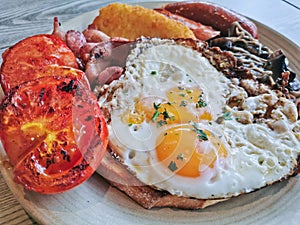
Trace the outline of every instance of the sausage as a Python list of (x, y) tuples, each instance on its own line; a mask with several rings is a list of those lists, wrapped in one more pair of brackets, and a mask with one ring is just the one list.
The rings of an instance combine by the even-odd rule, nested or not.
[(192, 30), (197, 39), (204, 41), (210, 39), (219, 35), (220, 33), (220, 31), (218, 31), (214, 30), (211, 26), (207, 26), (200, 23), (172, 13), (164, 9), (159, 8), (154, 10), (166, 16), (171, 19), (175, 20), (181, 23), (182, 23), (188, 27)]
[(210, 26), (217, 30), (220, 30), (222, 35), (226, 36), (230, 27), (232, 23), (238, 21), (244, 29), (250, 33), (254, 38), (258, 38), (257, 28), (255, 24), (251, 21), (243, 16), (231, 10), (225, 8), (221, 6), (215, 4), (204, 2), (179, 2), (175, 3), (171, 3), (164, 6), (164, 9), (172, 13), (185, 17), (194, 21), (199, 22), (205, 25)]

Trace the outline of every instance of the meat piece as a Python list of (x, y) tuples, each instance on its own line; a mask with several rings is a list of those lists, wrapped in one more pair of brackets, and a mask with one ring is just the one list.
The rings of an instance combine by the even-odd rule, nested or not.
[(114, 66), (123, 67), (125, 66), (126, 59), (129, 52), (130, 47), (129, 42), (125, 39), (112, 39), (109, 41), (100, 43), (96, 47), (95, 46), (91, 52), (90, 58), (86, 65), (86, 74), (90, 82), (92, 88), (94, 87), (96, 83), (95, 82), (100, 73), (106, 69), (108, 67)]
[(84, 35), (80, 32), (79, 31), (69, 30), (66, 34), (66, 42), (68, 46), (73, 52), (77, 57), (80, 57), (80, 51), (81, 47), (83, 47), (87, 42)]
[(64, 42), (66, 38), (65, 37), (66, 33), (61, 30), (60, 28), (60, 24), (57, 17), (54, 17), (53, 27), (53, 31), (52, 34), (60, 38), (61, 38)]
[(81, 47), (79, 53), (79, 57), (81, 61), (85, 66), (86, 64), (90, 58), (91, 53), (94, 48), (98, 45), (100, 44), (98, 43), (87, 43)]
[(108, 67), (101, 72), (100, 73), (97, 78), (96, 81), (96, 85), (99, 86), (99, 85), (102, 86), (102, 85), (111, 83), (114, 80), (118, 79), (122, 74), (125, 68), (116, 66), (110, 66), (112, 67)]
[(237, 61), (236, 59), (231, 52), (224, 52), (219, 49), (221, 48), (215, 47), (210, 47), (212, 48), (205, 49), (203, 52), (203, 56), (207, 58), (213, 66), (217, 68), (218, 70), (223, 72), (227, 77), (234, 77), (238, 76), (237, 71)]
[(83, 35), (84, 35), (87, 41), (87, 42), (91, 42), (98, 43), (103, 41), (107, 41), (111, 38), (103, 32), (100, 31), (95, 28), (94, 29), (92, 25), (90, 25), (89, 28), (83, 31)]
[(214, 4), (206, 2), (200, 2), (178, 2), (168, 4), (163, 8), (172, 13), (185, 17), (194, 21), (199, 22), (205, 25), (211, 26), (215, 29), (221, 31), (222, 35), (226, 36), (228, 34), (228, 30), (233, 22), (239, 22), (245, 30), (247, 30), (254, 38), (258, 38), (257, 27), (253, 22), (246, 18), (231, 10), (229, 10), (221, 6)]
[(204, 41), (220, 35), (220, 31), (218, 31), (214, 30), (211, 26), (206, 26), (198, 22), (193, 21), (178, 15), (172, 13), (164, 9), (163, 9), (159, 8), (161, 9), (156, 9), (154, 10), (172, 19), (182, 23), (188, 27), (192, 30), (197, 39), (202, 40)]

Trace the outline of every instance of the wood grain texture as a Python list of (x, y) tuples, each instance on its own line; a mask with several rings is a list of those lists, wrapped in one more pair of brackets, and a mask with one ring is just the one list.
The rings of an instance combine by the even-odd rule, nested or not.
[[(52, 29), (53, 17), (57, 16), (62, 23), (83, 13), (91, 11), (99, 8), (102, 3), (110, 1), (104, 0), (39, 0), (0, 0), (0, 55), (6, 49), (25, 37), (40, 33), (45, 33)], [(250, 1), (230, 0), (211, 0), (248, 16), (255, 19), (277, 31), (288, 38), (300, 46), (300, 10), (281, 0), (254, 0)], [(23, 208), (18, 202), (9, 189), (0, 172), (0, 224), (36, 224), (26, 213)], [(299, 0), (291, 0), (292, 3), (300, 6)], [(263, 37), (272, 40), (272, 36), (268, 37)], [(135, 1), (126, 1), (130, 3)], [(297, 54), (293, 57), (299, 57)], [(3, 61), (0, 58), (0, 63)]]
[(25, 224), (23, 225), (30, 224), (35, 224), (34, 222), (25, 211), (21, 205), (19, 203), (14, 197), (7, 185), (1, 173), (0, 174), (0, 204), (1, 202), (0, 209), (0, 224)]

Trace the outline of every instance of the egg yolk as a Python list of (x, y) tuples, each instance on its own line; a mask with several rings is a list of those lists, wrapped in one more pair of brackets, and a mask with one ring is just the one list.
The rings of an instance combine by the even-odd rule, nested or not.
[[(134, 108), (124, 114), (123, 120), (129, 124), (140, 124), (145, 121), (148, 123), (157, 123), (158, 127), (166, 125), (172, 125), (172, 127), (166, 127), (164, 131), (156, 141), (156, 154), (159, 161), (167, 168), (178, 175), (186, 177), (199, 177), (206, 168), (213, 168), (216, 161), (219, 157), (227, 157), (227, 151), (220, 139), (206, 130), (199, 129), (196, 124), (205, 121), (211, 121), (212, 117), (203, 92), (197, 85), (193, 87), (175, 87), (167, 91), (164, 98), (153, 96), (149, 96), (135, 101)], [(196, 125), (188, 125), (192, 123)]]
[(212, 116), (208, 109), (207, 104), (204, 99), (202, 91), (197, 87), (188, 88), (182, 87), (175, 87), (166, 92), (166, 99), (164, 99), (152, 96), (143, 98), (137, 101), (134, 107), (134, 109), (128, 112), (124, 115), (123, 120), (129, 124), (140, 124), (146, 120), (148, 122), (156, 122), (160, 126), (166, 124), (173, 124), (188, 123), (191, 121), (198, 122), (202, 120), (212, 120)]
[(156, 153), (159, 161), (163, 163), (163, 165), (173, 172), (179, 175), (186, 177), (198, 177), (201, 175), (201, 171), (208, 167), (213, 168), (216, 160), (220, 157), (227, 157), (227, 152), (225, 147), (222, 143), (220, 139), (216, 137), (206, 130), (202, 130), (192, 126), (188, 125), (180, 125), (168, 129), (161, 135), (157, 141)]

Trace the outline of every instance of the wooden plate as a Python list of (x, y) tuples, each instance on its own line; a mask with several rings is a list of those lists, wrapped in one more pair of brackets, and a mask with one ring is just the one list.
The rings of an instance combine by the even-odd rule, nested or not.
[[(2, 145), (0, 148), (0, 169), (9, 187), (19, 201), (25, 209), (38, 223), (45, 224), (155, 224), (236, 224), (277, 224), (289, 221), (289, 224), (297, 224), (300, 218), (300, 176), (294, 177), (288, 180), (262, 189), (252, 193), (233, 198), (230, 200), (207, 208), (203, 210), (196, 210), (192, 211), (184, 210), (177, 210), (168, 208), (148, 210), (142, 208), (122, 193), (108, 185), (98, 174), (94, 174), (88, 181), (76, 188), (66, 193), (57, 195), (42, 195), (24, 190), (21, 186), (15, 184), (12, 178), (12, 170), (6, 162), (5, 154)], [(296, 45), (284, 37), (273, 30), (257, 22), (260, 39), (267, 46), (274, 50), (280, 48), (284, 50), (289, 59), (291, 68), (298, 74), (300, 74), (300, 62), (296, 60), (300, 53), (300, 48)], [(81, 30), (85, 28), (98, 13), (98, 9), (75, 18), (64, 24), (63, 29), (74, 29)], [(163, 2), (148, 3), (141, 3), (141, 5), (148, 7), (159, 7)]]

